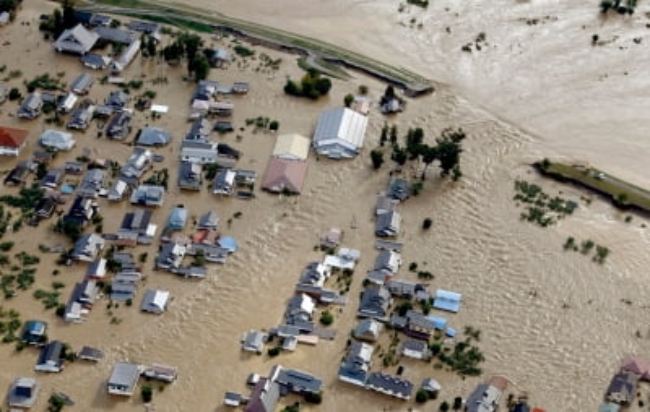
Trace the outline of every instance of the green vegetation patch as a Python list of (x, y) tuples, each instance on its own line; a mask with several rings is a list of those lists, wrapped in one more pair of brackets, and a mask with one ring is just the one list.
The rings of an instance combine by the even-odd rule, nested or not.
[(542, 227), (546, 227), (555, 224), (559, 220), (568, 215), (572, 214), (578, 206), (575, 201), (563, 199), (558, 196), (552, 197), (543, 191), (540, 186), (521, 180), (516, 180), (514, 186), (516, 192), (513, 198), (519, 205), (523, 205), (524, 209), (520, 216), (522, 220), (537, 224)]

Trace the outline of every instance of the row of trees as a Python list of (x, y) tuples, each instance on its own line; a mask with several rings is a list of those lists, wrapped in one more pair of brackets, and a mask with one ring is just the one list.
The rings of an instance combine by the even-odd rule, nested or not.
[[(394, 124), (390, 129), (386, 123), (382, 129), (380, 140), (380, 147), (384, 147), (389, 140), (392, 150), (390, 159), (402, 167), (408, 161), (422, 161), (425, 166), (421, 176), (424, 180), (428, 168), (433, 162), (438, 161), (441, 177), (451, 176), (452, 180), (457, 181), (463, 176), (460, 167), (460, 155), (463, 151), (461, 143), (466, 137), (465, 132), (461, 129), (446, 128), (435, 141), (435, 145), (424, 144), (424, 132), (422, 128), (409, 129), (405, 137), (404, 147), (399, 144), (397, 134), (397, 128)], [(384, 161), (384, 151), (379, 147), (371, 152), (371, 160), (375, 169), (379, 169)]]

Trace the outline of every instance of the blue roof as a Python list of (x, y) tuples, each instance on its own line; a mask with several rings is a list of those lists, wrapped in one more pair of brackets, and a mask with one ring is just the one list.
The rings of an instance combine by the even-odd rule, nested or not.
[(219, 246), (226, 249), (231, 253), (235, 252), (238, 248), (237, 242), (236, 242), (234, 238), (226, 236), (219, 239)]
[(455, 313), (459, 311), (460, 307), (460, 303), (462, 296), (461, 294), (444, 290), (438, 289), (435, 297), (433, 307), (437, 309), (453, 312)]
[(445, 332), (445, 334), (449, 337), (455, 337), (457, 333), (455, 329), (451, 328), (447, 328)]
[(45, 322), (39, 321), (37, 321), (33, 320), (35, 321), (30, 321), (26, 322), (25, 328), (28, 333), (36, 335), (41, 335), (45, 333), (46, 327), (47, 327)]
[(441, 330), (445, 328), (448, 322), (448, 320), (444, 318), (440, 317), (432, 316), (427, 316), (427, 319), (432, 322), (437, 330)]
[(68, 184), (64, 184), (60, 189), (61, 193), (64, 194), (70, 194), (74, 192), (75, 190), (75, 186)]
[(187, 209), (180, 207), (175, 207), (170, 213), (167, 224), (168, 227), (174, 229), (182, 229), (185, 227), (187, 219)]

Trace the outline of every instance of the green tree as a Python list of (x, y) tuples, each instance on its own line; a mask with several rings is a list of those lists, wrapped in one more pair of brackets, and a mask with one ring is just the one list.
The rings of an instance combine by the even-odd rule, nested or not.
[(388, 139), (388, 133), (389, 131), (388, 126), (385, 122), (384, 124), (381, 131), (380, 140), (379, 142), (381, 147), (383, 147)]
[(276, 120), (274, 120), (270, 122), (268, 128), (269, 126), (269, 130), (273, 131), (277, 131), (279, 129), (280, 125), (280, 123)]
[(398, 165), (403, 166), (406, 162), (408, 160), (408, 156), (406, 150), (397, 145), (396, 145), (394, 146), (393, 147), (393, 151), (391, 155), (391, 160), (395, 161)]
[(398, 144), (397, 143), (397, 137), (398, 130), (396, 125), (392, 125), (390, 129), (390, 141), (392, 145)]
[(198, 84), (198, 82), (207, 78), (210, 70), (210, 65), (208, 59), (204, 55), (200, 54), (194, 57), (194, 60), (192, 66), (195, 80)]
[(75, 10), (73, 2), (69, 0), (64, 0), (62, 7), (62, 19), (63, 29), (67, 29), (72, 28), (77, 25), (77, 20), (75, 16)]
[(350, 107), (354, 100), (354, 96), (351, 94), (346, 94), (344, 98), (344, 103), (345, 107)]
[(452, 409), (452, 410), (457, 411), (461, 410), (463, 401), (461, 397), (455, 397), (453, 402)]
[(439, 409), (441, 412), (445, 412), (449, 411), (450, 407), (449, 403), (447, 401), (443, 401), (440, 405)]
[(370, 154), (373, 167), (376, 170), (380, 168), (383, 165), (384, 161), (384, 155), (382, 151), (377, 149), (370, 151)]
[(422, 225), (422, 229), (425, 230), (427, 230), (431, 228), (432, 224), (432, 219), (430, 218), (425, 218), (423, 221)]
[(329, 78), (325, 77), (321, 77), (317, 79), (315, 86), (316, 89), (320, 95), (324, 95), (328, 94), (332, 86), (331, 80)]
[(441, 174), (444, 177), (449, 175), (453, 170), (455, 181), (463, 175), (460, 171), (460, 155), (462, 151), (461, 143), (466, 137), (465, 133), (460, 129), (455, 130), (447, 127), (442, 133), (440, 138), (436, 139), (437, 143), (437, 158), (440, 162)]
[(289, 95), (295, 96), (299, 96), (302, 95), (302, 91), (300, 87), (296, 82), (289, 79), (287, 79), (287, 80), (284, 87), (284, 92)]

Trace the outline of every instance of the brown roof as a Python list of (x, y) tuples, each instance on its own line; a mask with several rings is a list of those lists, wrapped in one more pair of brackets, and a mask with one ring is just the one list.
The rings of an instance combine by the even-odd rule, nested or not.
[(29, 132), (23, 129), (18, 129), (0, 126), (0, 147), (4, 147), (17, 148), (22, 146), (26, 140), (28, 136)]
[(286, 160), (278, 158), (271, 158), (267, 166), (262, 185), (262, 188), (272, 192), (280, 192), (287, 190), (293, 193), (300, 193), (306, 177), (307, 169), (307, 163), (303, 161), (291, 160)]
[(621, 363), (621, 370), (634, 373), (645, 379), (650, 379), (650, 362), (646, 359), (637, 356), (627, 355)]

